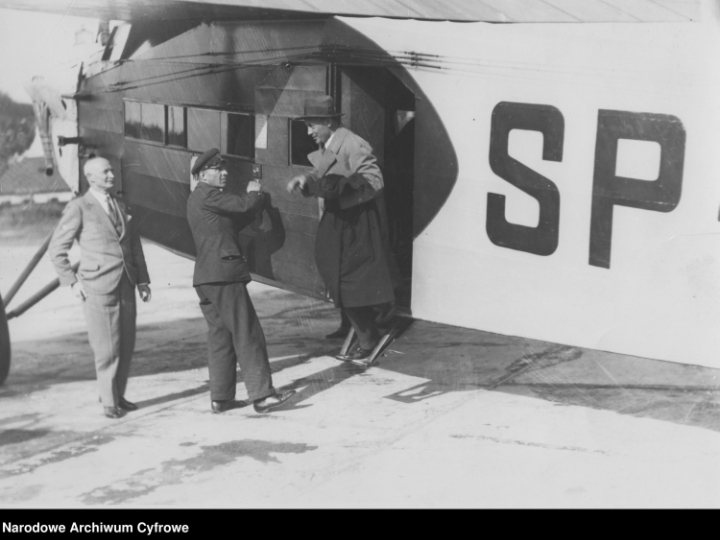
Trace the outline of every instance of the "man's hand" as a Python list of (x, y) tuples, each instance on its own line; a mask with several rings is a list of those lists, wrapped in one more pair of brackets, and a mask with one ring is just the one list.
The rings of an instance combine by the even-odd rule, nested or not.
[(295, 177), (288, 183), (287, 188), (287, 192), (291, 193), (295, 191), (302, 191), (307, 184), (308, 181), (306, 175), (300, 175)]
[(137, 287), (138, 291), (143, 302), (149, 302), (151, 299), (152, 294), (151, 291), (150, 286), (147, 284), (139, 284)]
[(83, 301), (87, 298), (87, 294), (81, 282), (80, 281), (76, 281), (76, 282), (72, 284), (71, 289), (74, 295), (78, 297), (79, 299)]
[(247, 193), (256, 192), (261, 192), (261, 184), (257, 181), (253, 180), (248, 183), (247, 189)]

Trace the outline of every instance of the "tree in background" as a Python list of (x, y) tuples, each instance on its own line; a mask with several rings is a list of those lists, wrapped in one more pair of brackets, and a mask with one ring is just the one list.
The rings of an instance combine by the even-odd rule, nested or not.
[(36, 123), (32, 105), (14, 102), (7, 94), (0, 92), (0, 176), (2, 176), (8, 167), (8, 162), (13, 156), (24, 153), (32, 145), (35, 135)]

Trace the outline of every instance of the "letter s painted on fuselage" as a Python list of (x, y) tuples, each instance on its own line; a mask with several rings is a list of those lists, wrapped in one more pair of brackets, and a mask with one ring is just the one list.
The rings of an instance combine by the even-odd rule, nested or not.
[[(682, 123), (677, 117), (670, 115), (604, 110), (598, 112), (591, 214), (589, 265), (610, 269), (613, 206), (618, 205), (661, 212), (670, 212), (679, 204), (682, 188), (686, 134)], [(487, 205), (486, 230), (489, 238), (495, 245), (543, 256), (552, 255), (558, 246), (560, 206), (560, 192), (553, 182), (509, 156), (508, 149), (509, 134), (512, 129), (536, 131), (543, 133), (543, 160), (562, 161), (564, 134), (564, 117), (557, 108), (547, 105), (499, 102), (492, 112), (489, 162), (493, 172), (516, 187), (534, 197), (540, 203), (540, 217), (538, 226), (534, 228), (507, 222), (505, 215), (505, 196), (488, 192)], [(661, 150), (658, 179), (650, 181), (616, 176), (618, 145), (620, 139), (657, 142)]]
[(505, 217), (505, 195), (488, 192), (487, 205), (486, 230), (489, 238), (495, 245), (543, 256), (554, 254), (558, 244), (560, 207), (560, 194), (556, 185), (550, 180), (511, 157), (508, 151), (509, 134), (512, 129), (538, 131), (543, 134), (543, 160), (562, 162), (564, 135), (564, 117), (558, 109), (552, 106), (505, 102), (496, 105), (492, 113), (490, 147), (490, 166), (494, 173), (537, 200), (540, 206), (538, 227), (532, 227), (509, 223)]

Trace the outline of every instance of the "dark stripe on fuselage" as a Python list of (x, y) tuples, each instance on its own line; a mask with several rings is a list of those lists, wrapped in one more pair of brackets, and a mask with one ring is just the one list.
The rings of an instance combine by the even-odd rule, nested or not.
[(190, 193), (190, 185), (150, 176), (128, 172), (123, 175), (123, 195), (126, 201), (132, 205), (139, 204), (146, 208), (184, 219), (186, 218), (187, 200)]
[[(194, 243), (186, 218), (182, 218), (144, 207), (140, 204), (130, 204), (130, 210), (136, 229), (140, 235), (171, 250), (193, 258), (197, 255)], [(150, 267), (151, 277), (154, 271)], [(160, 269), (155, 269), (156, 276)]]

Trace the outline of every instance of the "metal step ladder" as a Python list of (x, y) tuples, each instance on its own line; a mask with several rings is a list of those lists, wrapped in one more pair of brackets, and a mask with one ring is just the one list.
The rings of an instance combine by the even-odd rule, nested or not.
[[(395, 338), (412, 324), (413, 320), (408, 311), (398, 309), (393, 311), (389, 319), (389, 324), (386, 322), (379, 323), (380, 326), (386, 326), (387, 330), (382, 336), (365, 362), (358, 362), (348, 361), (347, 363), (360, 367), (368, 368), (377, 364), (379, 358), (385, 349), (392, 343)], [(338, 355), (342, 356), (347, 355), (356, 341), (356, 332), (352, 326)]]

